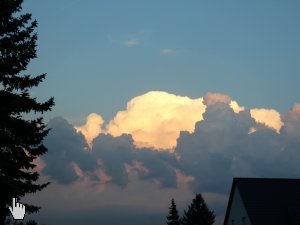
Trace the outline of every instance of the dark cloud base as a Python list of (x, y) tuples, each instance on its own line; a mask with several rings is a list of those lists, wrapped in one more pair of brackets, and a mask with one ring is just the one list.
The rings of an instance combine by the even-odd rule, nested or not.
[(137, 169), (140, 179), (159, 179), (163, 188), (176, 187), (176, 174), (174, 168), (179, 167), (175, 155), (167, 152), (159, 152), (152, 149), (136, 149), (130, 135), (124, 135), (115, 138), (110, 135), (100, 135), (93, 141), (93, 149), (90, 151), (84, 150), (88, 147), (82, 134), (76, 132), (72, 125), (62, 118), (55, 118), (48, 123), (52, 130), (45, 141), (49, 151), (42, 159), (47, 163), (44, 169), (44, 173), (63, 184), (70, 184), (79, 178), (71, 164), (76, 162), (82, 171), (86, 172), (93, 180), (102, 182), (95, 174), (98, 169), (102, 169), (112, 178), (110, 182), (121, 187), (125, 187), (129, 181), (129, 177), (125, 170), (125, 164), (131, 164), (135, 161), (142, 162), (143, 166), (147, 169), (147, 173)]

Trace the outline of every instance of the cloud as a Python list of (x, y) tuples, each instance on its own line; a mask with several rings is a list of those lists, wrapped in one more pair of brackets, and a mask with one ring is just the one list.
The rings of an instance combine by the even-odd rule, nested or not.
[[(203, 120), (196, 123), (195, 133), (181, 132), (175, 152), (178, 155), (180, 168), (186, 174), (195, 178), (192, 184), (194, 190), (208, 191), (219, 193), (227, 193), (233, 177), (237, 176), (256, 177), (300, 177), (300, 169), (297, 165), (300, 159), (300, 143), (299, 138), (295, 139), (300, 133), (300, 114), (299, 106), (295, 105), (286, 115), (283, 120), (283, 124), (280, 133), (266, 124), (259, 123), (252, 116), (250, 110), (245, 110), (238, 113), (235, 113), (228, 103), (229, 99), (222, 98), (221, 102), (210, 101), (203, 116)], [(256, 131), (252, 133), (247, 132), (253, 127), (257, 127)]]
[(230, 103), (230, 107), (233, 109), (235, 113), (238, 113), (245, 110), (245, 107), (239, 105), (236, 101), (232, 100)]
[(140, 43), (137, 39), (131, 38), (129, 40), (128, 38), (125, 42), (124, 40), (124, 45), (128, 47), (133, 47), (139, 45)]
[[(81, 179), (88, 178), (99, 185), (100, 190), (108, 183), (124, 188), (129, 184), (132, 177), (141, 180), (157, 182), (164, 188), (176, 187), (186, 176), (188, 182), (196, 189), (201, 189), (205, 191), (224, 192), (226, 186), (230, 184), (232, 176), (253, 176), (299, 174), (296, 160), (300, 155), (297, 151), (300, 145), (298, 139), (300, 132), (300, 104), (295, 104), (289, 112), (283, 116), (280, 132), (272, 128), (270, 123), (262, 123), (263, 119), (279, 121), (278, 113), (274, 110), (256, 109), (252, 110), (246, 109), (233, 102), (229, 96), (217, 93), (210, 93), (199, 99), (193, 99), (174, 95), (164, 92), (150, 92), (132, 99), (127, 105), (127, 110), (118, 112), (113, 120), (109, 122), (104, 131), (100, 127), (103, 123), (102, 118), (95, 114), (89, 115), (86, 125), (80, 127), (80, 133), (63, 118), (55, 118), (48, 123), (52, 130), (45, 140), (50, 152), (41, 158), (45, 164), (40, 169), (46, 174), (61, 183), (69, 184)], [(85, 138), (90, 137), (89, 132), (93, 135), (93, 143), (91, 151), (86, 151), (86, 145)], [(207, 178), (208, 173), (217, 179)], [(161, 148), (167, 151), (153, 151)], [(87, 131), (84, 138), (82, 132)], [(248, 131), (255, 128), (255, 132)], [(272, 115), (265, 117), (261, 115)]]
[(269, 127), (274, 129), (278, 133), (279, 133), (282, 126), (283, 126), (283, 122), (281, 121), (281, 117), (280, 113), (273, 109), (251, 109), (250, 111), (252, 119), (253, 118), (254, 118), (256, 122), (264, 124)]
[[(186, 97), (174, 95), (166, 92), (156, 91), (152, 91), (132, 99), (128, 102), (126, 110), (118, 112), (114, 118), (102, 129), (104, 121), (100, 115), (93, 113), (88, 116), (86, 124), (82, 126), (75, 126), (75, 129), (83, 134), (90, 148), (94, 139), (101, 133), (105, 133), (110, 134), (115, 137), (125, 134), (131, 134), (136, 147), (140, 148), (145, 147), (153, 148), (157, 150), (164, 150), (172, 152), (176, 146), (180, 131), (187, 131), (193, 133), (196, 122), (203, 120), (202, 115), (205, 111), (206, 107), (219, 103), (224, 103), (230, 106), (236, 114), (245, 110), (245, 107), (240, 106), (236, 101), (232, 100), (230, 96), (219, 93), (207, 93), (203, 98), (193, 99)], [(251, 109), (251, 115), (256, 121), (276, 130), (278, 133), (282, 125), (280, 114), (276, 111), (272, 109)], [(251, 127), (248, 132), (254, 132), (258, 129), (258, 125)]]
[(77, 126), (73, 127), (75, 128), (77, 132), (81, 132), (84, 136), (86, 140), (89, 147), (90, 148), (92, 148), (92, 143), (93, 139), (99, 135), (102, 132), (101, 127), (101, 126), (104, 122), (103, 118), (95, 113), (92, 113), (87, 117), (86, 124), (82, 126)]
[(283, 130), (283, 132), (287, 137), (292, 138), (296, 140), (298, 139), (300, 141), (299, 136), (300, 138), (300, 103), (296, 104), (294, 104), (294, 105), (290, 111), (285, 115), (282, 116), (284, 125)]
[[(112, 43), (117, 43), (115, 44), (122, 45), (128, 47), (133, 47), (137, 46), (141, 44), (141, 41), (139, 40), (143, 40), (143, 33), (138, 33), (132, 34), (128, 36), (127, 34), (125, 37), (115, 37), (111, 35), (107, 35), (107, 39)], [(145, 33), (146, 35), (146, 32)]]
[[(241, 106), (229, 96), (218, 93), (209, 93), (202, 98), (195, 99), (174, 95), (164, 92), (148, 92), (129, 101), (125, 110), (119, 112), (105, 127), (102, 118), (98, 115), (89, 116), (85, 125), (81, 126), (80, 133), (66, 120), (60, 117), (50, 120), (48, 126), (52, 129), (44, 141), (49, 151), (37, 161), (38, 169), (51, 180), (55, 188), (51, 189), (52, 197), (48, 199), (52, 208), (56, 209), (58, 204), (62, 207), (67, 198), (67, 202), (73, 205), (85, 206), (84, 211), (89, 208), (98, 209), (108, 204), (115, 206), (147, 206), (154, 210), (165, 210), (169, 205), (169, 200), (173, 197), (180, 199), (180, 204), (192, 196), (192, 192), (203, 192), (211, 207), (218, 212), (218, 217), (221, 221), (232, 180), (234, 176), (251, 177), (285, 177), (294, 178), (300, 176), (299, 162), (300, 158), (300, 104), (295, 104), (286, 114), (280, 115), (275, 109), (248, 109)], [(92, 143), (90, 151), (86, 151), (87, 137), (91, 137)], [(253, 128), (255, 132), (248, 132)]]
[(249, 112), (243, 111), (237, 114), (231, 109), (229, 105), (222, 102), (219, 102), (208, 106), (203, 116), (204, 120), (197, 122), (195, 132), (190, 134), (186, 132), (181, 132), (175, 152), (180, 158), (180, 167), (185, 174), (195, 177), (195, 181), (193, 183), (194, 190), (217, 192), (219, 193), (225, 190), (230, 184), (233, 173), (231, 168), (232, 164), (232, 154), (239, 151), (241, 146), (239, 145), (245, 138), (248, 133), (249, 127), (253, 126), (255, 122), (250, 116)]
[(209, 106), (213, 105), (217, 103), (222, 103), (229, 104), (232, 109), (233, 109), (235, 113), (238, 113), (244, 110), (245, 110), (245, 108), (239, 105), (236, 101), (232, 100), (230, 96), (220, 93), (212, 93), (208, 92), (204, 97), (203, 99), (203, 103), (204, 105)]
[(178, 54), (177, 53), (177, 51), (173, 49), (167, 48), (162, 48), (164, 49), (160, 49), (160, 54), (163, 55), (167, 56), (172, 55)]
[(209, 106), (213, 105), (217, 103), (221, 103), (230, 104), (231, 100), (231, 97), (230, 96), (219, 93), (210, 93), (210, 92), (206, 94), (203, 99), (203, 103), (207, 106)]
[(108, 134), (98, 136), (94, 141), (92, 152), (93, 158), (101, 160), (103, 170), (112, 178), (109, 182), (119, 186), (123, 188), (127, 186), (129, 182), (129, 177), (131, 170), (129, 170), (128, 165), (131, 165), (132, 170), (134, 168), (141, 180), (155, 180), (159, 182), (162, 187), (176, 187), (176, 173), (175, 169), (176, 165), (176, 159), (174, 155), (167, 152), (159, 152), (146, 148), (138, 149), (134, 146), (133, 141), (130, 135), (123, 135), (115, 137)]
[(135, 144), (138, 148), (147, 147), (158, 149), (163, 149), (167, 150), (176, 147), (176, 140), (179, 136), (180, 131), (184, 131), (193, 132), (195, 123), (202, 119), (202, 114), (205, 110), (205, 107), (202, 102), (202, 98), (194, 99), (186, 97), (178, 96), (164, 92), (157, 91), (153, 91), (134, 98), (128, 102), (126, 110), (118, 112), (112, 121), (110, 121), (106, 128), (107, 132), (108, 133), (116, 137), (125, 134), (131, 134)]
[(52, 130), (44, 141), (48, 149), (48, 153), (41, 158), (45, 164), (40, 168), (44, 174), (62, 184), (71, 184), (79, 180), (89, 179), (94, 182), (97, 187), (102, 190), (106, 183), (111, 183), (120, 187), (124, 188), (128, 185), (130, 172), (125, 168), (129, 166), (138, 173), (139, 179), (144, 180), (151, 180), (159, 183), (163, 187), (177, 187), (175, 167), (177, 162), (174, 155), (167, 152), (158, 152), (147, 148), (137, 149), (134, 144), (131, 135), (122, 135), (115, 138), (109, 134), (101, 134), (93, 141), (93, 145), (91, 151), (86, 150), (86, 143), (83, 136), (80, 132), (76, 132), (75, 128), (64, 119), (59, 117), (50, 120), (48, 125)]
[(70, 124), (64, 119), (60, 117), (57, 117), (49, 121), (48, 126), (52, 130), (45, 139), (45, 145), (47, 146), (48, 150), (47, 154), (43, 155), (42, 158), (46, 165), (44, 165), (43, 172), (47, 175), (61, 183), (69, 184), (77, 180), (79, 171), (74, 168), (74, 161), (82, 171), (92, 171), (97, 168), (97, 163), (86, 150), (86, 141), (81, 133), (77, 133), (74, 127)]

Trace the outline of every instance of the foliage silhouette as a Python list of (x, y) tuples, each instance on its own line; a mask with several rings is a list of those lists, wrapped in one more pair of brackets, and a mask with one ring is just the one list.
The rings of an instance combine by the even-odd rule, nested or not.
[(184, 225), (212, 225), (215, 221), (215, 216), (214, 212), (210, 211), (201, 195), (202, 194), (196, 194), (196, 196), (192, 201), (191, 205), (189, 205), (188, 210), (184, 212), (183, 219), (182, 217), (181, 224)]
[(169, 209), (169, 213), (167, 217), (167, 225), (180, 225), (178, 212), (176, 206), (174, 199), (171, 200), (171, 205)]
[[(33, 220), (29, 220), (25, 222), (26, 221), (20, 221), (14, 220), (10, 217), (7, 217), (5, 221), (5, 225), (38, 225), (38, 223), (37, 222)], [(42, 225), (44, 225), (43, 223)]]
[[(35, 76), (23, 74), (26, 70), (30, 60), (36, 58), (36, 47), (37, 35), (34, 30), (37, 26), (37, 21), (33, 20), (30, 13), (21, 14), (23, 0), (0, 0), (0, 103), (0, 185), (1, 189), (0, 208), (0, 225), (4, 224), (5, 220), (9, 213), (7, 206), (12, 204), (12, 198), (19, 198), (29, 193), (34, 193), (41, 190), (46, 187), (49, 183), (39, 184), (37, 183), (39, 176), (38, 172), (34, 171), (35, 165), (33, 162), (37, 157), (47, 152), (47, 148), (43, 145), (43, 139), (49, 131), (44, 123), (42, 115), (36, 116), (36, 112), (40, 114), (50, 110), (54, 103), (53, 98), (41, 103), (31, 96), (29, 90), (38, 85), (44, 80), (45, 74)], [(32, 213), (38, 211), (39, 207), (26, 204), (26, 212)], [(25, 119), (25, 115), (29, 118), (33, 117), (34, 119)]]

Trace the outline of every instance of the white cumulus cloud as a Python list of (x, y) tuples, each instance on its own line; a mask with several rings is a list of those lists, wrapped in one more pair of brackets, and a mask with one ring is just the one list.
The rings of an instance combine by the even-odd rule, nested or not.
[(259, 109), (255, 108), (257, 109), (251, 109), (250, 112), (251, 113), (251, 117), (255, 119), (255, 121), (266, 125), (267, 126), (274, 129), (278, 133), (279, 133), (282, 126), (283, 126), (283, 122), (281, 121), (281, 117), (280, 113), (273, 109)]
[(186, 131), (193, 132), (195, 123), (202, 119), (202, 113), (205, 111), (205, 107), (202, 102), (202, 98), (194, 99), (158, 91), (153, 91), (134, 98), (128, 102), (126, 110), (118, 112), (112, 121), (110, 121), (106, 128), (108, 133), (114, 136), (119, 136), (122, 134), (131, 134), (135, 144), (138, 147), (152, 147), (156, 149), (173, 149), (176, 145), (176, 140), (179, 136), (180, 131)]
[(92, 142), (94, 138), (98, 136), (101, 132), (101, 126), (104, 122), (103, 118), (99, 115), (95, 113), (92, 113), (87, 117), (86, 124), (82, 126), (75, 126), (75, 128), (77, 132), (81, 132), (84, 136), (90, 148), (92, 147)]

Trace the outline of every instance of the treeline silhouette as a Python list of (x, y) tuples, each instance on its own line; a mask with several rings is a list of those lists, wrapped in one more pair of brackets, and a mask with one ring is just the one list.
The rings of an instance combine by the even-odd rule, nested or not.
[[(42, 114), (50, 110), (54, 104), (54, 99), (50, 98), (44, 102), (40, 102), (30, 93), (31, 89), (39, 85), (45, 78), (45, 74), (35, 76), (28, 74), (27, 67), (30, 61), (36, 58), (37, 34), (35, 30), (37, 27), (37, 21), (33, 19), (30, 13), (21, 13), (23, 0), (0, 0), (0, 103), (0, 185), (1, 189), (0, 206), (0, 225), (4, 225), (9, 214), (8, 206), (11, 205), (13, 197), (19, 199), (30, 193), (34, 193), (43, 189), (50, 183), (43, 183), (39, 182), (39, 173), (35, 170), (36, 166), (34, 160), (48, 151), (43, 142), (43, 140), (49, 132), (49, 130), (43, 120)], [(26, 213), (33, 213), (38, 211), (40, 207), (24, 203), (26, 206)], [(27, 225), (33, 225), (34, 221), (29, 221)], [(15, 224), (22, 225), (24, 222), (17, 222)]]
[[(9, 217), (7, 217), (5, 221), (5, 225), (38, 225), (38, 224), (35, 220), (21, 221), (14, 220)], [(43, 225), (45, 224), (40, 224)]]
[(193, 199), (191, 204), (189, 205), (187, 210), (184, 210), (183, 216), (181, 218), (179, 215), (174, 199), (171, 200), (171, 205), (169, 208), (169, 213), (166, 218), (167, 218), (167, 222), (166, 220), (167, 225), (210, 225), (214, 224), (215, 220), (215, 215), (213, 211), (209, 210), (201, 194), (196, 194), (195, 198)]

